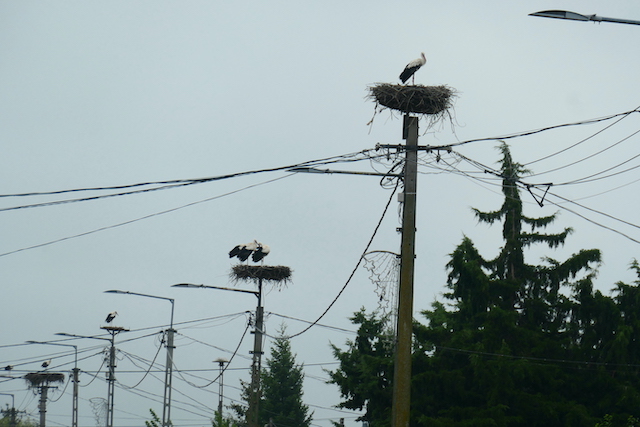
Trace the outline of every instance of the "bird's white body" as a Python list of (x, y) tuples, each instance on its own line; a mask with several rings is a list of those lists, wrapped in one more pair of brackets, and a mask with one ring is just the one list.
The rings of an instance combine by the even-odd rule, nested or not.
[(414, 60), (408, 63), (403, 71), (399, 77), (403, 84), (409, 79), (413, 77), (417, 70), (419, 70), (422, 66), (426, 64), (426, 58), (424, 53), (421, 53), (421, 57)]
[(106, 323), (111, 323), (115, 317), (116, 317), (118, 313), (115, 311), (108, 314), (105, 320)]

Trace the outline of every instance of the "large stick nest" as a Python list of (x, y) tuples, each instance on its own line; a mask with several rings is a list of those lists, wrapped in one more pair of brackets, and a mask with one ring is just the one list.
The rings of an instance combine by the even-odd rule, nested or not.
[(233, 265), (231, 276), (235, 281), (244, 280), (252, 280), (256, 282), (262, 280), (278, 283), (289, 283), (292, 272), (290, 268), (285, 266), (275, 266), (255, 265), (239, 264), (234, 266)]
[(24, 379), (28, 382), (29, 387), (34, 388), (42, 385), (46, 385), (50, 383), (60, 383), (64, 382), (64, 374), (60, 373), (42, 372), (36, 372), (34, 373), (29, 373), (24, 376)]
[(391, 109), (406, 113), (412, 113), (428, 115), (443, 116), (452, 105), (455, 94), (455, 90), (445, 85), (438, 86), (406, 85), (379, 83), (369, 87), (369, 98), (374, 100), (378, 104)]

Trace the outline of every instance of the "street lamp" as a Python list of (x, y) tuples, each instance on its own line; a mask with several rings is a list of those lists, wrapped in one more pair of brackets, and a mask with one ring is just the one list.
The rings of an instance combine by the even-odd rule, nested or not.
[(230, 362), (226, 359), (222, 358), (219, 358), (213, 361), (219, 364), (219, 394), (218, 411), (220, 419), (222, 419), (223, 396), (224, 392), (223, 373), (224, 375), (224, 364)]
[(171, 305), (171, 310), (170, 327), (167, 332), (167, 341), (166, 345), (167, 353), (165, 376), (165, 382), (163, 402), (163, 407), (162, 426), (167, 427), (171, 424), (170, 417), (172, 383), (173, 352), (174, 346), (174, 333), (175, 331), (173, 327), (174, 313), (174, 299), (170, 298), (133, 292), (118, 290), (108, 290), (104, 293), (126, 294), (159, 299), (170, 301)]
[(257, 427), (258, 411), (260, 387), (260, 376), (262, 348), (263, 322), (262, 291), (262, 278), (258, 282), (258, 291), (224, 287), (190, 284), (185, 283), (172, 285), (172, 287), (212, 289), (246, 293), (254, 294), (258, 300), (256, 312), (254, 335), (254, 347), (253, 351), (251, 383), (250, 396), (248, 412), (249, 413), (248, 422), (249, 427)]
[(585, 15), (569, 11), (559, 10), (549, 10), (545, 11), (542, 11), (529, 14), (529, 16), (545, 17), (550, 18), (580, 21), (605, 22), (620, 23), (635, 25), (640, 25), (640, 21), (623, 19), (604, 17), (598, 16), (594, 14), (592, 15)]
[(78, 427), (78, 396), (79, 374), (79, 370), (77, 365), (78, 357), (78, 349), (76, 345), (70, 344), (66, 344), (54, 342), (26, 341), (29, 344), (40, 344), (47, 345), (66, 346), (74, 348), (74, 367), (72, 371), (73, 373), (73, 388), (72, 411), (72, 427)]

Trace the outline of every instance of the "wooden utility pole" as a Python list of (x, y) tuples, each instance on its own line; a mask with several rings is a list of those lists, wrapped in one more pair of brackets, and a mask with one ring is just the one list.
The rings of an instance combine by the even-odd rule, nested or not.
[(401, 256), (400, 279), (398, 299), (397, 331), (394, 372), (392, 413), (392, 427), (409, 427), (410, 414), (412, 334), (415, 249), (416, 215), (417, 165), (418, 125), (418, 118), (405, 114), (403, 122), (403, 137), (406, 141), (406, 150), (404, 170), (404, 192), (401, 193), (403, 205), (401, 245)]
[(256, 310), (254, 336), (254, 348), (252, 352), (253, 356), (251, 375), (250, 393), (249, 400), (248, 415), (247, 419), (249, 427), (258, 427), (259, 411), (259, 406), (261, 395), (261, 383), (260, 379), (261, 367), (261, 358), (263, 353), (262, 348), (263, 324), (263, 310), (261, 297), (262, 293), (262, 278), (258, 278), (258, 290), (257, 294), (258, 302)]

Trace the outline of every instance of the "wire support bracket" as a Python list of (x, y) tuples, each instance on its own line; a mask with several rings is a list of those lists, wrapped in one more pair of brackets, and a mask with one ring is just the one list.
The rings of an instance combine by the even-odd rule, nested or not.
[[(549, 189), (553, 186), (553, 183), (546, 183), (544, 184), (523, 184), (525, 185), (527, 190), (539, 206), (542, 207), (544, 206), (544, 201)], [(533, 188), (540, 187), (546, 187), (544, 193), (541, 197), (534, 194), (531, 189), (533, 186)]]

